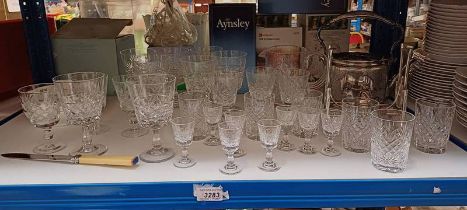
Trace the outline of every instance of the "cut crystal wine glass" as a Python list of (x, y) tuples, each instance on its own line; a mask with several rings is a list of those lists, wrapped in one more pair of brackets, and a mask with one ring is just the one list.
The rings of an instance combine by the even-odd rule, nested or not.
[[(101, 118), (99, 115), (96, 120), (93, 124), (92, 131), (92, 135), (99, 135), (104, 133), (110, 130), (110, 127), (107, 125), (102, 123)], [(102, 104), (102, 113), (105, 108), (107, 104), (107, 98), (108, 76), (109, 75), (105, 74), (104, 79), (104, 85), (102, 86), (103, 90), (99, 92), (102, 94), (102, 98), (103, 103)]]
[(243, 81), (244, 77), (244, 73), (246, 64), (246, 59), (247, 53), (242, 51), (232, 50), (224, 50), (222, 51), (218, 51), (214, 52), (211, 54), (214, 58), (216, 61), (216, 67), (217, 71), (224, 72), (229, 72), (234, 74), (235, 75), (236, 83), (236, 87), (238, 91), (242, 86)]
[(175, 76), (168, 74), (161, 74), (151, 74), (132, 76), (128, 77), (127, 82), (128, 88), (132, 99), (139, 125), (144, 128), (148, 128), (152, 130), (153, 134), (152, 148), (140, 154), (139, 156), (142, 161), (153, 163), (163, 162), (172, 158), (175, 154), (173, 150), (165, 147), (161, 144), (160, 129), (168, 123), (173, 113), (173, 101), (175, 89)]
[(216, 134), (217, 126), (217, 124), (221, 121), (222, 117), (222, 106), (212, 102), (208, 102), (203, 105), (203, 111), (205, 118), (206, 121), (209, 126), (210, 130), (210, 135), (204, 142), (205, 145), (212, 146), (218, 146), (222, 144)]
[(307, 83), (309, 76), (309, 71), (303, 69), (293, 68), (284, 68), (279, 71), (277, 77), (279, 85), (279, 90), (282, 103), (290, 105), (297, 101), (302, 101), (306, 94)]
[(246, 93), (244, 96), (244, 104), (246, 115), (246, 122), (245, 128), (247, 137), (252, 140), (258, 141), (258, 128), (257, 124), (259, 120), (264, 119), (269, 119), (274, 118), (274, 103), (275, 99), (274, 95), (271, 95), (262, 99), (257, 99), (252, 97), (250, 93)]
[(312, 137), (317, 135), (317, 130), (319, 125), (321, 109), (313, 108), (305, 106), (299, 108), (298, 118), (300, 127), (302, 128), (304, 132), (304, 136), (305, 140), (304, 145), (300, 147), (298, 151), (304, 154), (314, 154), (316, 153), (315, 148), (312, 142)]
[(280, 169), (280, 167), (273, 159), (272, 151), (277, 147), (278, 142), (281, 129), (281, 125), (278, 120), (270, 119), (263, 119), (258, 122), (259, 137), (263, 147), (266, 149), (266, 160), (259, 165), (258, 167), (262, 170), (269, 172), (274, 172)]
[(48, 83), (43, 83), (39, 84), (28, 85), (18, 89), (22, 107), (25, 115), (34, 126), (43, 130), (43, 139), (47, 142), (38, 146), (34, 147), (33, 152), (40, 154), (49, 154), (57, 152), (65, 148), (67, 146), (63, 143), (54, 141), (53, 136), (52, 127), (58, 124), (59, 120), (60, 104), (59, 106), (58, 98), (54, 84)]
[(326, 137), (328, 139), (327, 144), (321, 151), (322, 155), (333, 157), (341, 155), (341, 153), (338, 149), (334, 147), (334, 138), (339, 135), (341, 128), (343, 120), (343, 118), (342, 111), (338, 109), (332, 109), (328, 110), (324, 109), (321, 113), (321, 120), (323, 133)]
[(290, 106), (277, 106), (276, 109), (276, 114), (277, 118), (280, 122), (283, 133), (283, 137), (279, 141), (277, 149), (283, 151), (292, 151), (296, 149), (295, 145), (289, 142), (289, 134), (292, 128), (294, 122), (296, 118), (296, 113), (292, 107)]
[(231, 107), (236, 103), (237, 90), (236, 75), (232, 74), (229, 72), (217, 72), (215, 77), (214, 80), (214, 85), (211, 91), (212, 91), (212, 96), (213, 102), (223, 106), (225, 110), (233, 108)]
[[(297, 110), (301, 107), (307, 107), (321, 109), (323, 105), (323, 94), (321, 91), (315, 90), (308, 90), (305, 92), (307, 92), (303, 100), (297, 101), (296, 101), (292, 104), (294, 109)], [(301, 138), (305, 138), (303, 129), (301, 127), (297, 118), (294, 123), (292, 131), (294, 135)]]
[(103, 95), (105, 75), (104, 73), (96, 72), (79, 72), (61, 75), (60, 75), (53, 78), (54, 83), (60, 99), (61, 105), (69, 122), (74, 125), (80, 125), (83, 129), (83, 145), (69, 154), (73, 155), (84, 154), (100, 155), (106, 152), (107, 148), (105, 145), (92, 143), (92, 135), (91, 133), (93, 124), (100, 118), (102, 111)]
[(159, 54), (150, 53), (150, 50), (148, 49), (147, 53), (143, 52), (139, 52), (138, 49), (132, 48), (128, 49), (120, 50), (120, 56), (121, 54), (122, 61), (125, 66), (126, 70), (126, 74), (132, 75), (149, 74), (159, 72), (162, 70), (162, 63)]
[[(238, 124), (240, 126), (242, 134), (243, 134), (244, 130), (244, 126), (246, 121), (246, 117), (245, 112), (244, 110), (236, 109), (232, 109), (225, 112), (224, 111), (224, 115), (225, 121), (233, 122)], [(240, 147), (239, 148), (239, 149), (235, 151), (234, 156), (235, 157), (237, 158), (246, 155), (246, 151)]]
[(179, 117), (171, 119), (172, 128), (176, 144), (181, 147), (182, 151), (182, 155), (173, 163), (175, 167), (182, 168), (188, 168), (194, 166), (196, 163), (196, 161), (189, 157), (188, 150), (189, 146), (191, 145), (194, 131), (195, 119), (191, 117)]
[(223, 146), (223, 148), (226, 153), (228, 159), (227, 164), (220, 168), (220, 171), (225, 174), (232, 175), (241, 172), (241, 168), (235, 163), (234, 158), (234, 154), (239, 148), (240, 141), (242, 132), (239, 124), (235, 122), (227, 121), (221, 123), (218, 125), (219, 131), (219, 136)]
[(121, 132), (121, 135), (126, 138), (135, 138), (143, 136), (148, 134), (148, 130), (140, 127), (136, 117), (134, 108), (126, 82), (127, 77), (125, 74), (120, 76), (113, 76), (112, 80), (119, 102), (121, 110), (127, 114), (129, 118), (129, 127)]
[(257, 67), (253, 67), (247, 68), (246, 75), (247, 80), (250, 94), (255, 98), (259, 99), (263, 99), (267, 97), (271, 96), (275, 82), (275, 77), (276, 73), (274, 69), (270, 67), (258, 66)]
[(207, 101), (207, 97), (204, 92), (184, 92), (179, 95), (179, 102), (181, 114), (184, 116), (189, 116), (195, 118), (195, 127), (193, 141), (200, 141), (206, 139), (207, 131), (208, 133), (208, 128), (203, 112), (202, 104)]

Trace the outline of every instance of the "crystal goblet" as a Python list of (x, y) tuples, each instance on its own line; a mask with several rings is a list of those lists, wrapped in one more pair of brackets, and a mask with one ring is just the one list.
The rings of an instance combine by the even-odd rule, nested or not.
[(22, 87), (18, 89), (22, 107), (25, 115), (34, 126), (43, 130), (43, 139), (47, 142), (45, 143), (34, 147), (33, 152), (40, 154), (49, 154), (57, 152), (65, 148), (67, 146), (63, 143), (54, 141), (52, 127), (58, 124), (59, 120), (60, 104), (59, 106), (58, 98), (54, 84), (48, 83), (43, 83), (39, 84), (35, 84)]
[(239, 173), (241, 169), (234, 161), (234, 154), (239, 148), (240, 140), (242, 132), (241, 133), (241, 128), (239, 124), (235, 122), (226, 121), (221, 123), (218, 125), (219, 131), (219, 136), (228, 160), (226, 165), (219, 169), (222, 173), (226, 174), (231, 175)]
[(280, 166), (273, 160), (273, 156), (272, 152), (277, 146), (281, 129), (281, 125), (278, 120), (270, 119), (263, 119), (258, 122), (259, 137), (263, 147), (266, 149), (266, 160), (259, 165), (258, 167), (262, 170), (269, 172), (274, 172), (280, 169)]
[(322, 128), (323, 132), (327, 139), (328, 139), (327, 144), (321, 151), (322, 155), (333, 157), (341, 155), (341, 153), (338, 149), (334, 147), (334, 138), (339, 135), (341, 128), (343, 120), (343, 118), (342, 111), (338, 109), (333, 109), (327, 110), (325, 109), (321, 111), (321, 118)]
[(272, 94), (274, 85), (275, 83), (275, 79), (276, 73), (274, 69), (270, 67), (258, 66), (257, 67), (253, 67), (247, 68), (246, 75), (249, 91), (252, 96), (253, 97), (259, 99), (263, 99), (270, 96)]
[[(297, 101), (296, 101), (292, 104), (294, 108), (294, 109), (298, 110), (301, 107), (307, 107), (321, 109), (323, 105), (323, 94), (321, 91), (315, 90), (309, 90), (305, 91), (307, 92), (303, 100)], [(305, 138), (303, 129), (300, 126), (298, 118), (297, 118), (294, 123), (292, 131), (294, 135), (301, 138)]]
[(206, 121), (209, 126), (210, 130), (210, 135), (204, 142), (205, 145), (210, 146), (218, 146), (222, 144), (216, 134), (216, 132), (217, 124), (221, 121), (222, 117), (222, 106), (212, 102), (208, 102), (203, 105), (203, 111), (205, 118)]
[[(225, 112), (224, 113), (225, 122), (226, 121), (237, 123), (240, 126), (241, 130), (242, 135), (244, 131), (244, 127), (246, 120), (245, 110), (236, 109), (232, 109)], [(246, 151), (240, 147), (239, 148), (239, 149), (235, 151), (234, 156), (235, 157), (237, 158), (246, 155)]]
[(296, 118), (296, 113), (294, 109), (290, 106), (277, 106), (276, 109), (276, 114), (277, 118), (280, 122), (283, 133), (283, 137), (279, 141), (277, 149), (283, 151), (292, 151), (296, 149), (295, 145), (289, 142), (289, 134), (292, 128), (294, 122)]
[(238, 90), (242, 87), (246, 63), (246, 59), (247, 53), (242, 51), (232, 50), (224, 50), (222, 51), (218, 51), (214, 52), (211, 54), (216, 61), (216, 69), (219, 71), (226, 72), (230, 72), (234, 74), (236, 79), (237, 89)]
[(305, 140), (304, 145), (300, 147), (298, 151), (304, 154), (314, 154), (316, 153), (315, 148), (312, 143), (312, 137), (317, 135), (317, 130), (319, 125), (320, 115), (321, 109), (313, 108), (304, 106), (299, 108), (298, 118), (300, 127), (303, 129), (304, 133)]
[(182, 148), (182, 153), (181, 157), (174, 161), (174, 166), (181, 168), (188, 168), (194, 166), (196, 163), (196, 161), (189, 157), (188, 150), (189, 146), (191, 145), (194, 131), (195, 119), (191, 117), (178, 117), (171, 120), (171, 121), (174, 138), (177, 145)]
[(206, 101), (206, 96), (204, 92), (184, 92), (179, 95), (179, 102), (181, 114), (184, 116), (189, 116), (195, 118), (195, 127), (193, 141), (200, 141), (206, 139), (206, 135), (208, 131), (208, 129), (203, 112), (202, 104)]

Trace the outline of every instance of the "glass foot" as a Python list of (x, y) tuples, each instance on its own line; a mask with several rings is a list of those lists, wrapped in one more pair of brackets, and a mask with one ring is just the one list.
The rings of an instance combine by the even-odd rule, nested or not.
[(321, 154), (322, 154), (326, 156), (333, 157), (340, 156), (341, 154), (341, 152), (337, 149), (333, 147), (327, 146), (325, 147), (321, 150)]
[(194, 136), (193, 139), (193, 141), (202, 141), (206, 139), (208, 137), (206, 136)]
[(281, 140), (278, 144), (277, 149), (281, 151), (285, 151), (288, 152), (292, 151), (296, 149), (295, 145), (289, 142), (290, 141)]
[(50, 154), (55, 153), (64, 149), (65, 147), (66, 149), (66, 144), (61, 142), (55, 142), (51, 144), (48, 143), (39, 145), (34, 148), (33, 147), (33, 152), (39, 154)]
[(82, 146), (80, 148), (76, 149), (70, 153), (71, 156), (82, 155), (101, 155), (105, 153), (108, 149), (107, 146), (106, 146), (102, 144), (92, 144), (86, 147)]
[(231, 165), (228, 164), (223, 167), (219, 169), (220, 172), (227, 175), (232, 175), (240, 173), (242, 169), (236, 164), (233, 164)]
[(445, 153), (446, 149), (444, 147), (438, 148), (434, 148), (420, 145), (416, 145), (416, 149), (422, 152), (430, 154), (441, 154)]
[(276, 162), (272, 161), (265, 161), (261, 163), (258, 167), (260, 169), (267, 172), (274, 172), (279, 170), (280, 168)]
[(313, 147), (315, 146), (309, 145), (303, 145), (298, 151), (301, 153), (308, 155), (315, 154), (316, 152), (315, 148)]
[(405, 168), (396, 167), (392, 167), (379, 164), (373, 163), (372, 164), (376, 169), (387, 172), (394, 173), (398, 173), (403, 171), (404, 169)]
[(166, 161), (170, 159), (175, 156), (175, 152), (171, 149), (169, 148), (161, 147), (157, 149), (155, 148), (153, 148), (144, 152), (139, 155), (139, 158), (143, 161), (149, 163), (158, 163)]
[(193, 166), (197, 163), (196, 161), (190, 158), (183, 158), (181, 157), (179, 158), (175, 161), (173, 163), (174, 166), (180, 168), (189, 168)]
[(239, 148), (239, 149), (235, 151), (234, 156), (236, 158), (242, 157), (246, 155), (247, 154), (245, 150), (241, 148)]
[(217, 146), (221, 145), (221, 143), (219, 139), (217, 138), (209, 138), (205, 140), (204, 143), (205, 145), (210, 146)]
[(125, 137), (126, 138), (136, 138), (144, 136), (149, 133), (148, 129), (141, 128), (131, 129), (133, 128), (129, 128), (127, 129), (126, 129), (121, 132), (121, 136)]

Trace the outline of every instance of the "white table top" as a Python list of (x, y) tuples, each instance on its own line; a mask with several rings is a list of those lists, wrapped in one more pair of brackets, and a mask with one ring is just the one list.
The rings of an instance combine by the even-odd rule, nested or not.
[[(226, 159), (220, 147), (209, 147), (199, 142), (194, 142), (190, 148), (190, 155), (199, 162), (194, 167), (186, 169), (175, 168), (172, 164), (172, 160), (162, 163), (142, 163), (134, 168), (128, 168), (93, 166), (61, 164), (44, 162), (9, 159), (0, 157), (0, 185), (37, 184), (110, 183), (153, 182), (188, 181), (233, 180), (297, 180), (320, 179), (326, 180), (333, 179), (383, 179), (406, 178), (444, 178), (467, 177), (467, 169), (466, 165), (467, 153), (455, 145), (449, 142), (446, 154), (434, 155), (422, 153), (411, 147), (408, 167), (406, 171), (396, 174), (388, 173), (377, 170), (371, 165), (369, 154), (361, 154), (353, 153), (343, 150), (340, 142), (336, 142), (338, 148), (342, 150), (342, 155), (338, 157), (326, 157), (318, 153), (310, 156), (304, 155), (296, 151), (292, 152), (274, 151), (274, 157), (282, 167), (278, 172), (270, 173), (262, 171), (256, 167), (264, 158), (265, 152), (258, 142), (242, 138), (242, 146), (249, 154), (237, 160), (243, 168), (243, 172), (232, 176), (221, 174), (217, 169), (225, 164)], [(150, 135), (135, 139), (126, 139), (120, 136), (120, 132), (127, 127), (127, 119), (125, 114), (120, 111), (116, 98), (110, 97), (103, 118), (103, 124), (112, 127), (109, 131), (94, 138), (94, 142), (104, 144), (109, 147), (108, 155), (135, 155), (150, 147), (151, 143)], [(41, 130), (34, 128), (23, 114), (0, 127), (0, 153), (15, 152), (30, 152), (34, 146), (42, 142), (41, 137)], [(81, 144), (81, 128), (74, 126), (55, 128), (55, 138), (68, 144), (67, 148), (58, 154), (66, 154)], [(164, 145), (174, 148), (179, 155), (180, 151), (175, 145), (170, 128), (163, 128), (162, 136)], [(324, 145), (325, 139), (320, 136), (313, 140), (320, 148)], [(295, 137), (292, 141), (298, 145), (304, 143)]]
[(19, 97), (14, 97), (1, 101), (0, 102), (0, 120), (2, 120), (12, 115), (20, 110), (21, 110), (21, 106)]

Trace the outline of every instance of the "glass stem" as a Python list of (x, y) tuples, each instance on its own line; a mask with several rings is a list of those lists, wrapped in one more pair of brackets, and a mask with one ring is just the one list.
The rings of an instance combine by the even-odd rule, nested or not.
[(234, 160), (234, 152), (228, 152), (227, 155), (227, 165), (229, 166), (233, 166), (235, 165)]
[(162, 147), (161, 143), (160, 132), (159, 134), (160, 129), (152, 129), (153, 135), (152, 142), (153, 146), (153, 150), (160, 150)]
[(128, 111), (129, 121), (129, 125), (131, 130), (137, 130), (138, 128), (138, 126), (136, 116), (134, 111), (130, 111), (129, 113)]
[(331, 137), (329, 137), (327, 142), (327, 146), (330, 148), (334, 147), (333, 146), (333, 138)]
[(286, 143), (288, 143), (288, 138), (289, 134), (288, 130), (290, 130), (285, 128), (283, 129), (284, 133), (283, 142)]
[(182, 161), (187, 161), (189, 159), (188, 156), (188, 147), (184, 146), (180, 149), (182, 149), (182, 158), (181, 156)]
[(273, 158), (272, 149), (266, 149), (266, 161), (267, 163), (271, 163), (273, 162)]
[(43, 129), (43, 136), (44, 140), (46, 140), (48, 145), (51, 145), (52, 146), (54, 141), (53, 140), (53, 133), (51, 127), (48, 127)]
[(93, 126), (93, 124), (89, 125), (86, 125), (82, 127), (83, 133), (83, 140), (82, 138), (83, 143), (82, 150), (85, 152), (91, 152), (93, 150), (92, 145), (92, 141), (91, 126)]
[(216, 137), (216, 125), (218, 124), (209, 124), (210, 128), (210, 137), (211, 139), (215, 139)]

